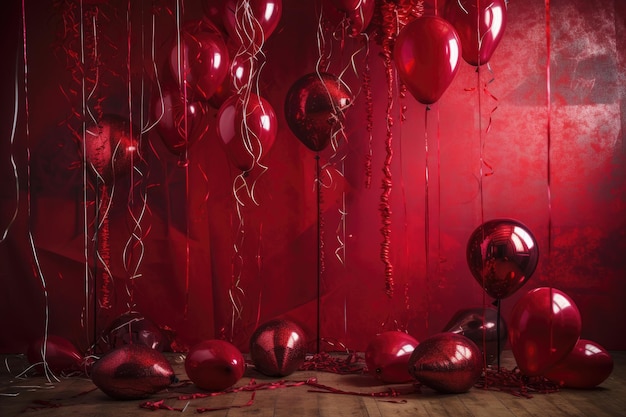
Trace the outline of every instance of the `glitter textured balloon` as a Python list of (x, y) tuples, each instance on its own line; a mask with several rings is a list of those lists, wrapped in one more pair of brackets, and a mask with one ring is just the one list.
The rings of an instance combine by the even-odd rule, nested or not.
[(352, 104), (352, 99), (346, 84), (333, 74), (323, 72), (321, 73), (309, 73), (300, 78), (290, 87), (285, 100), (285, 115), (289, 128), (300, 141), (312, 151), (318, 152), (326, 148), (337, 135), (343, 127), (345, 110)]
[(112, 398), (119, 400), (143, 399), (164, 389), (177, 380), (170, 364), (163, 354), (146, 346), (134, 344), (120, 347), (109, 352), (94, 364), (91, 375), (93, 383), (106, 394)]
[(455, 333), (443, 332), (432, 336), (424, 340), (415, 348), (409, 361), (409, 373), (419, 382), (437, 391), (444, 393), (460, 393), (467, 392), (478, 380), (482, 371), (482, 360), (480, 351), (476, 344), (466, 337)]
[(380, 334), (370, 341), (365, 352), (365, 360), (368, 372), (377, 379), (385, 383), (403, 383), (411, 381), (412, 378), (408, 371), (408, 363), (414, 349), (419, 343), (415, 338), (406, 333), (398, 331), (388, 331)]
[(251, 338), (250, 345), (250, 355), (253, 363), (258, 371), (268, 376), (286, 376), (292, 374), (304, 363), (306, 351), (306, 343), (303, 330), (296, 324), (288, 320), (273, 320), (263, 324), (257, 328)]
[(232, 386), (241, 379), (245, 371), (245, 361), (242, 354), (235, 346), (228, 342), (221, 340), (206, 340), (195, 345), (191, 348), (185, 359), (185, 368), (187, 375), (191, 381), (200, 388), (210, 391), (222, 391)]

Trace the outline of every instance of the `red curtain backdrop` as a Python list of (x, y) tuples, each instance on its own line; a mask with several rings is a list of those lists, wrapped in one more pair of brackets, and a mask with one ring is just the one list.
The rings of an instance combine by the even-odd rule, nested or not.
[[(107, 236), (95, 234), (97, 191), (83, 175), (81, 149), (71, 133), (80, 74), (66, 63), (68, 54), (80, 53), (79, 44), (62, 38), (68, 1), (26, 2), (24, 15), (18, 0), (3, 4), (0, 148), (0, 231), (9, 230), (0, 247), (0, 353), (19, 353), (46, 331), (68, 338), (84, 351), (116, 316), (132, 308), (173, 334), (176, 348), (182, 349), (207, 338), (225, 338), (246, 352), (250, 335), (259, 324), (277, 317), (292, 319), (304, 329), (313, 351), (317, 337), (323, 350), (364, 349), (373, 336), (384, 330), (404, 329), (419, 340), (440, 331), (457, 310), (491, 303), (469, 271), (465, 253), (468, 236), (485, 220), (508, 217), (522, 222), (533, 232), (540, 250), (539, 266), (527, 284), (501, 304), (505, 321), (518, 298), (533, 287), (551, 286), (566, 292), (582, 311), (583, 336), (611, 349), (625, 349), (626, 243), (626, 90), (626, 7), (621, 0), (551, 0), (551, 114), (546, 105), (546, 26), (544, 0), (509, 1), (505, 35), (488, 64), (479, 70), (463, 61), (453, 83), (429, 111), (408, 93), (401, 97), (394, 89), (390, 254), (395, 284), (393, 298), (385, 294), (385, 271), (381, 256), (381, 200), (387, 119), (387, 89), (380, 45), (373, 39), (355, 58), (356, 73), (350, 68), (343, 77), (353, 92), (361, 91), (346, 114), (342, 164), (330, 147), (319, 153), (323, 179), (319, 209), (316, 188), (316, 154), (301, 144), (286, 125), (284, 99), (293, 82), (314, 70), (318, 55), (318, 1), (284, 0), (281, 21), (263, 46), (266, 63), (260, 73), (260, 92), (276, 111), (279, 126), (276, 141), (262, 163), (269, 168), (263, 175), (245, 178), (254, 188), (256, 203), (244, 194), (238, 211), (233, 189), (239, 174), (216, 135), (217, 109), (209, 108), (208, 134), (189, 148), (189, 165), (183, 168), (154, 128), (142, 135), (142, 164), (118, 177), (107, 217)], [(99, 8), (98, 30), (102, 69), (96, 90), (101, 111), (132, 118), (139, 126), (154, 90), (150, 43), (154, 13), (156, 62), (161, 70), (176, 30), (175, 1), (83, 2), (88, 9)], [(102, 267), (94, 259), (97, 238), (108, 240), (110, 277), (108, 305), (100, 305)], [(329, 58), (331, 73), (347, 67), (352, 53), (364, 46), (363, 39), (347, 37)], [(366, 159), (369, 152), (368, 109), (362, 76), (366, 61), (371, 69), (372, 100), (371, 187), (367, 187)], [(184, 21), (202, 17), (201, 1), (185, 1)], [(322, 269), (318, 270), (318, 225), (323, 245)], [(433, 2), (425, 2), (425, 13), (433, 14)], [(17, 188), (12, 162), (17, 166)]]

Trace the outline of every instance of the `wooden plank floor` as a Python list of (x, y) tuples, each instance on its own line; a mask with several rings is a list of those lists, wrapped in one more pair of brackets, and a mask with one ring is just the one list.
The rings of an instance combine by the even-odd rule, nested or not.
[[(154, 401), (170, 397), (164, 403), (171, 407), (184, 409), (184, 413), (196, 415), (198, 409), (241, 406), (203, 413), (210, 416), (307, 417), (369, 416), (374, 417), (399, 416), (506, 417), (537, 417), (582, 416), (605, 417), (626, 416), (626, 352), (611, 352), (615, 363), (613, 374), (602, 384), (593, 390), (575, 390), (565, 389), (549, 394), (534, 394), (532, 398), (517, 397), (508, 393), (475, 388), (464, 394), (443, 395), (424, 387), (417, 393), (411, 384), (399, 385), (379, 385), (370, 375), (340, 375), (326, 372), (300, 371), (289, 376), (287, 380), (298, 382), (313, 378), (320, 384), (345, 391), (364, 393), (386, 392), (392, 388), (403, 395), (395, 397), (375, 397), (311, 392), (313, 387), (306, 385), (234, 393), (190, 400), (177, 400), (178, 395), (202, 392), (192, 385), (181, 387), (156, 394), (147, 401)], [(163, 410), (150, 411), (139, 407), (143, 401), (116, 401), (108, 398), (85, 377), (67, 377), (51, 384), (41, 377), (15, 378), (16, 369), (24, 366), (22, 356), (5, 356), (0, 374), (0, 417), (25, 416), (56, 416), (117, 417), (146, 415), (161, 416), (181, 414), (173, 411)], [(241, 386), (251, 383), (271, 383), (279, 380), (265, 377), (249, 367), (244, 378), (236, 385)], [(175, 354), (168, 354), (179, 379), (184, 380), (184, 356)], [(514, 361), (510, 352), (504, 352), (501, 366), (512, 370)]]

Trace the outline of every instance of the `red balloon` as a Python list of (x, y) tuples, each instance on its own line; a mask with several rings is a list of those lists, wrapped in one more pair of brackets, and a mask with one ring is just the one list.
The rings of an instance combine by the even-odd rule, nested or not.
[(238, 55), (236, 50), (230, 54), (231, 60), (229, 72), (227, 76), (219, 87), (209, 101), (209, 104), (216, 109), (220, 108), (228, 98), (237, 93), (238, 90), (250, 84), (252, 64), (251, 61), (253, 58), (245, 54)]
[(186, 103), (178, 88), (172, 84), (165, 84), (162, 89), (161, 94), (156, 93), (152, 96), (151, 111), (153, 119), (158, 122), (156, 128), (163, 142), (171, 153), (176, 155), (184, 156), (191, 146), (207, 134), (209, 125), (209, 111), (207, 105), (201, 102), (192, 102)]
[(423, 16), (410, 22), (401, 30), (396, 39), (393, 55), (399, 77), (413, 96), (422, 104), (431, 104), (436, 102), (449, 86), (458, 72), (461, 49), (460, 41), (455, 29), (448, 21), (436, 16)]
[(554, 382), (568, 388), (589, 389), (596, 387), (606, 380), (612, 372), (614, 364), (611, 355), (600, 345), (592, 341), (584, 339), (580, 339), (570, 353), (563, 359), (545, 373), (545, 377)]
[(528, 228), (518, 221), (507, 219), (497, 219), (488, 221), (476, 229), (469, 238), (466, 251), (467, 261), (471, 272), (476, 280), (490, 296), (496, 299), (501, 299), (512, 295), (528, 281), (534, 272), (539, 258), (538, 246), (534, 237)]
[(231, 39), (237, 43), (245, 47), (254, 46), (254, 49), (261, 47), (274, 31), (279, 23), (282, 13), (282, 0), (226, 0), (223, 18), (224, 25)]
[(217, 116), (217, 133), (233, 162), (239, 169), (245, 172), (250, 170), (271, 148), (275, 140), (278, 131), (276, 115), (270, 103), (261, 97), (251, 93), (247, 100), (237, 95), (231, 97), (221, 107)]
[(181, 92), (186, 91), (187, 102), (192, 102), (200, 100), (206, 101), (211, 97), (223, 81), (227, 74), (229, 61), (227, 48), (218, 30), (209, 30), (206, 25), (198, 24), (187, 24), (180, 33), (180, 45), (175, 41), (171, 50), (169, 62), (170, 71)]
[(258, 327), (253, 334), (250, 341), (250, 356), (256, 370), (268, 376), (287, 376), (293, 373), (304, 363), (306, 351), (306, 343), (303, 330), (296, 324), (288, 320), (283, 320), (277, 319), (265, 323)]
[(409, 373), (419, 382), (437, 391), (445, 393), (460, 393), (467, 392), (478, 380), (481, 374), (483, 360), (479, 349), (473, 341), (463, 335), (445, 332), (433, 335), (422, 341), (414, 350), (409, 361)]
[(443, 332), (450, 332), (462, 335), (470, 339), (478, 346), (481, 351), (481, 357), (484, 357), (488, 365), (494, 363), (502, 352), (508, 338), (508, 332), (506, 324), (502, 317), (498, 317), (498, 313), (496, 309), (490, 307), (486, 308), (470, 308), (459, 310), (455, 314), (444, 328)]
[(412, 378), (408, 371), (408, 366), (409, 360), (415, 348), (419, 343), (416, 339), (406, 333), (398, 331), (388, 331), (380, 334), (370, 341), (365, 352), (365, 360), (368, 372), (376, 378), (385, 383), (401, 383), (410, 382)]
[(128, 119), (117, 115), (105, 114), (98, 123), (87, 126), (84, 145), (86, 154), (86, 160), (92, 172), (101, 182), (108, 183), (114, 181), (115, 177), (129, 172), (133, 158), (137, 156), (138, 136), (139, 132), (137, 128), (131, 125)]
[(138, 312), (132, 311), (121, 315), (111, 322), (103, 334), (102, 339), (104, 343), (103, 350), (108, 351), (129, 344), (138, 344), (146, 346), (159, 351), (163, 351), (166, 347), (167, 343), (166, 337), (160, 328), (149, 319)]
[(375, 0), (359, 0), (359, 4), (355, 10), (346, 10), (346, 17), (348, 21), (348, 36), (355, 37), (363, 33), (374, 17), (374, 9), (376, 5)]
[(243, 355), (235, 346), (228, 342), (221, 340), (207, 340), (197, 344), (190, 349), (185, 360), (185, 369), (188, 377), (196, 385), (204, 390), (213, 391), (222, 391), (232, 386), (241, 379), (245, 371), (245, 361)]
[(509, 341), (518, 366), (521, 372), (528, 376), (541, 376), (551, 367), (566, 357), (572, 350), (580, 337), (581, 327), (581, 317), (578, 309), (569, 296), (557, 289), (546, 287), (540, 287), (530, 291), (520, 298), (513, 308), (509, 320)]
[(444, 18), (454, 26), (460, 38), (462, 46), (462, 58), (471, 65), (478, 66), (488, 62), (503, 36), (507, 21), (506, 0), (452, 0), (447, 2), (444, 12)]
[(287, 93), (285, 103), (285, 114), (288, 125), (297, 138), (312, 151), (319, 152), (327, 147), (332, 137), (336, 136), (343, 126), (344, 112), (352, 103), (352, 99), (347, 87), (340, 79), (330, 73), (310, 73), (300, 78), (292, 85)]
[(327, 8), (328, 10), (324, 11), (324, 15), (328, 18), (330, 16), (331, 22), (338, 24), (338, 26), (346, 28), (348, 36), (352, 37), (356, 37), (364, 32), (370, 23), (374, 15), (376, 5), (374, 0), (329, 0), (332, 6)]
[(83, 364), (83, 357), (73, 343), (65, 338), (55, 335), (47, 335), (44, 352), (44, 338), (40, 338), (28, 346), (27, 355), (28, 362), (32, 365), (38, 365), (34, 368), (40, 373), (44, 373), (44, 362), (49, 370), (55, 373), (68, 373), (81, 371)]
[(134, 344), (120, 347), (109, 352), (94, 364), (91, 374), (92, 381), (99, 389), (112, 398), (122, 400), (143, 399), (164, 389), (176, 381), (173, 369), (163, 354), (146, 346)]

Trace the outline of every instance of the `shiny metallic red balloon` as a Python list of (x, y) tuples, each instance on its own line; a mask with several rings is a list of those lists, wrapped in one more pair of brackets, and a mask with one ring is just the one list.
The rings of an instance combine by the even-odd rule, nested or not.
[(227, 76), (229, 62), (228, 51), (222, 36), (217, 29), (206, 25), (201, 21), (186, 24), (180, 35), (180, 39), (172, 40), (173, 46), (170, 53), (169, 62), (170, 71), (182, 94), (186, 99), (187, 103), (208, 100), (222, 83)]
[(352, 99), (346, 85), (334, 75), (329, 73), (310, 73), (297, 80), (288, 90), (285, 101), (285, 114), (288, 126), (297, 138), (306, 146), (313, 151), (318, 152), (326, 148), (333, 137), (337, 135), (343, 127), (344, 115), (345, 110), (351, 105)]
[(467, 337), (453, 333), (445, 332), (436, 334), (425, 339), (415, 348), (409, 361), (409, 373), (419, 382), (437, 391), (444, 393), (460, 393), (467, 392), (478, 380), (481, 374), (483, 362), (480, 351), (476, 344)]
[(306, 351), (306, 342), (303, 330), (296, 324), (288, 320), (276, 319), (265, 323), (259, 326), (252, 335), (250, 342), (250, 356), (256, 370), (268, 376), (286, 376), (292, 374), (304, 363)]
[(399, 77), (416, 100), (423, 104), (432, 104), (439, 100), (451, 83), (458, 72), (461, 50), (460, 40), (453, 26), (447, 21), (437, 16), (423, 16), (412, 21), (402, 28), (396, 39), (393, 54), (394, 60)]
[(580, 336), (582, 325), (580, 312), (572, 299), (566, 294), (556, 288), (546, 287), (540, 287), (529, 291), (517, 301), (510, 314), (508, 322), (509, 326), (509, 340), (514, 357), (521, 372), (528, 376), (541, 376), (569, 354), (577, 343)]
[(534, 272), (538, 262), (539, 252), (537, 243), (533, 235), (527, 227), (518, 221), (510, 219), (493, 219), (476, 228), (468, 240), (466, 254), (469, 268), (474, 278), (484, 289), (487, 294), (496, 299), (506, 298), (514, 293), (528, 281)]
[(221, 340), (207, 340), (194, 345), (189, 351), (185, 360), (185, 369), (188, 377), (196, 386), (209, 391), (222, 391), (234, 385), (242, 378), (246, 367), (244, 358), (242, 354), (235, 346), (228, 342)]
[(613, 370), (614, 365), (613, 360), (609, 352), (598, 344), (590, 340), (584, 339), (580, 339), (570, 353), (562, 360), (546, 372), (544, 376), (550, 380), (564, 387), (582, 389), (590, 389), (599, 385), (609, 377)]
[(488, 307), (484, 308), (468, 308), (457, 311), (447, 324), (443, 329), (444, 332), (450, 332), (460, 334), (467, 337), (475, 343), (481, 351), (481, 356), (485, 355), (486, 363), (490, 364), (495, 362), (501, 353), (508, 339), (508, 329), (506, 323), (502, 317), (498, 317), (497, 309)]
[(110, 397), (119, 400), (143, 399), (164, 389), (177, 380), (169, 362), (162, 353), (143, 345), (134, 344), (120, 347), (109, 352), (95, 363), (92, 369), (91, 378), (94, 384), (101, 390)]
[(462, 47), (462, 57), (468, 63), (475, 66), (487, 64), (503, 36), (507, 20), (506, 0), (455, 0), (446, 2), (444, 13), (443, 17), (454, 26), (460, 38)]
[(131, 344), (138, 344), (146, 346), (159, 351), (163, 351), (167, 346), (167, 339), (164, 333), (156, 324), (139, 312), (131, 311), (121, 315), (111, 322), (107, 328), (103, 333), (101, 340), (101, 348), (106, 352), (121, 346)]
[(380, 334), (370, 341), (365, 351), (365, 360), (368, 372), (377, 379), (385, 383), (403, 383), (411, 381), (412, 378), (408, 371), (408, 363), (414, 349), (419, 343), (415, 338), (406, 333), (398, 331), (388, 331)]
[(278, 130), (277, 118), (273, 108), (267, 100), (255, 94), (250, 94), (245, 101), (239, 95), (234, 95), (224, 102), (217, 115), (217, 133), (230, 158), (237, 168), (244, 172), (248, 171), (266, 155), (274, 144)]
[[(41, 338), (30, 344), (27, 351), (27, 356), (28, 362), (32, 365), (37, 365), (35, 368), (38, 372), (43, 373), (44, 369), (43, 361), (49, 370), (56, 374), (61, 373), (68, 373), (82, 370), (83, 357), (74, 344), (67, 339), (57, 335), (48, 335), (47, 338)], [(44, 351), (44, 339), (46, 342)]]
[(280, 21), (282, 14), (282, 0), (225, 0), (223, 8), (223, 23), (231, 39), (247, 48), (251, 47), (254, 49), (261, 47), (263, 43), (267, 40), (277, 27)]

